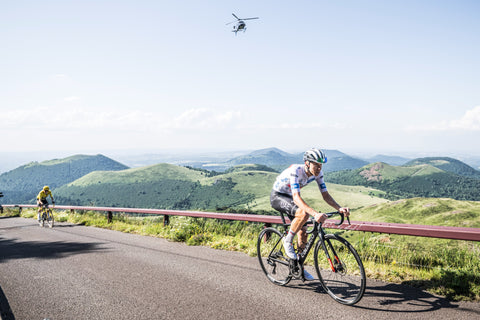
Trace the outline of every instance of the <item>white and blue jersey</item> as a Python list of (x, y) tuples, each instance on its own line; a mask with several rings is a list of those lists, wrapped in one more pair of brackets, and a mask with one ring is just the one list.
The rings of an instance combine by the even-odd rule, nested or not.
[(321, 170), (318, 176), (312, 176), (308, 177), (305, 171), (305, 164), (293, 164), (288, 168), (283, 171), (277, 178), (273, 186), (273, 190), (280, 193), (287, 194), (293, 197), (293, 193), (300, 193), (300, 189), (311, 182), (316, 181), (318, 185), (321, 192), (326, 192), (327, 190), (326, 186), (323, 179), (323, 171)]

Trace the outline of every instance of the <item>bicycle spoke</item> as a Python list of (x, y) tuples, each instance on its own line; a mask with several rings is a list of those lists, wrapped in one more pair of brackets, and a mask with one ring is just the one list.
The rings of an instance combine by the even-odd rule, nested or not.
[(291, 280), (288, 258), (284, 252), (282, 241), (283, 235), (277, 230), (273, 228), (266, 228), (260, 233), (257, 244), (257, 253), (260, 264), (262, 268), (269, 280), (278, 285), (285, 285)]
[(319, 278), (323, 287), (328, 294), (337, 301), (343, 304), (351, 305), (356, 303), (362, 298), (366, 284), (366, 279), (363, 265), (355, 249), (344, 239), (332, 234), (326, 235), (325, 245), (328, 255), (320, 242), (318, 243), (315, 252), (315, 264)]

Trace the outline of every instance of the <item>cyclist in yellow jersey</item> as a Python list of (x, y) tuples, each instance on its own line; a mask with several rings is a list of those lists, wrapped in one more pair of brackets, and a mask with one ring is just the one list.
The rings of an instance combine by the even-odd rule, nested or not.
[(55, 204), (55, 202), (51, 191), (50, 190), (49, 186), (44, 186), (37, 196), (38, 216), (38, 221), (40, 224), (41, 217), (41, 213), (42, 205), (46, 204), (47, 206), (48, 204), (47, 197), (50, 196), (52, 201), (52, 204)]

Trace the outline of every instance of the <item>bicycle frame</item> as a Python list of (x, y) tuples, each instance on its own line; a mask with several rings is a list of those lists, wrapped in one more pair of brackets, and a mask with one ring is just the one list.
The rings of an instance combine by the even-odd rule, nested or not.
[(50, 208), (48, 203), (46, 204), (42, 204), (41, 208), (40, 213), (41, 226), (43, 227), (46, 220), (48, 223), (50, 228), (54, 227), (53, 226), (54, 217), (53, 216), (53, 212)]
[[(314, 248), (314, 266), (321, 285), (325, 292), (338, 302), (345, 305), (352, 305), (358, 302), (364, 295), (366, 284), (366, 277), (362, 261), (356, 250), (347, 240), (336, 234), (328, 233), (323, 229), (323, 223), (318, 223), (312, 219), (308, 224), (314, 227), (306, 231), (309, 236), (305, 247), (301, 252), (297, 252), (297, 259), (291, 259), (286, 256), (283, 243), (289, 226), (281, 213), (284, 231), (280, 231), (276, 228), (267, 227), (259, 234), (257, 242), (257, 253), (260, 265), (269, 280), (277, 285), (284, 286), (292, 279), (306, 281), (304, 263), (312, 248)], [(328, 219), (336, 214), (340, 215), (341, 220), (334, 224), (341, 225), (344, 221), (344, 215), (339, 212), (326, 213)], [(349, 216), (347, 216), (348, 223), (350, 224)]]
[(46, 214), (48, 214), (49, 204), (42, 204), (41, 209), (41, 211), (40, 211), (43, 217), (44, 212)]
[[(333, 272), (336, 272), (337, 270), (333, 264), (331, 258), (325, 245), (325, 241), (327, 243), (334, 254), (337, 264), (341, 263), (340, 262), (335, 251), (333, 247), (329, 241), (325, 239), (325, 232), (322, 226), (322, 223), (319, 223), (312, 219), (310, 220), (313, 221), (313, 229), (307, 232), (310, 236), (305, 247), (302, 252), (298, 253), (298, 260), (293, 260), (293, 264), (291, 267), (292, 273), (295, 277), (300, 278), (304, 280), (303, 266), (306, 259), (310, 251), (313, 247), (318, 237), (321, 239), (323, 248), (327, 257)], [(335, 225), (341, 225), (344, 221), (344, 215), (337, 211), (333, 212), (325, 213), (329, 218), (336, 214), (340, 214), (341, 220)], [(282, 220), (284, 223), (285, 231), (290, 224), (286, 223), (284, 216), (282, 212), (280, 212)], [(350, 220), (347, 216), (348, 223), (350, 224)], [(295, 270), (298, 268), (295, 268), (299, 266), (299, 270)]]

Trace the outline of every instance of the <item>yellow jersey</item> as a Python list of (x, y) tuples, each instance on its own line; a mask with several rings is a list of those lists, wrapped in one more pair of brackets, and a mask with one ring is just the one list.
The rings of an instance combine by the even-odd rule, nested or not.
[(51, 191), (49, 190), (46, 192), (42, 189), (39, 193), (37, 197), (38, 200), (46, 200), (49, 195), (53, 201), (53, 196)]

